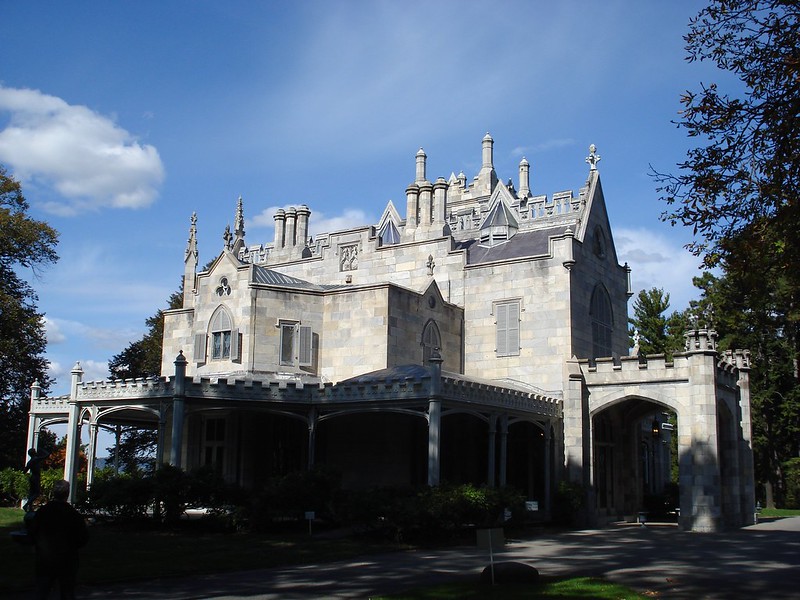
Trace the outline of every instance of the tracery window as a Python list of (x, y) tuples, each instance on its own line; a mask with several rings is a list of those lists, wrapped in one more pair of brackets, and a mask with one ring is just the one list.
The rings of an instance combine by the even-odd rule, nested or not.
[(438, 326), (435, 321), (431, 320), (425, 325), (422, 336), (423, 360), (423, 365), (427, 365), (429, 362), (434, 350), (441, 349), (441, 337)]
[(592, 330), (593, 358), (604, 357), (612, 357), (613, 313), (609, 296), (604, 286), (598, 284), (595, 288), (591, 298), (590, 311)]
[(358, 244), (354, 244), (350, 245), (344, 245), (339, 247), (339, 253), (340, 271), (350, 271), (358, 269)]

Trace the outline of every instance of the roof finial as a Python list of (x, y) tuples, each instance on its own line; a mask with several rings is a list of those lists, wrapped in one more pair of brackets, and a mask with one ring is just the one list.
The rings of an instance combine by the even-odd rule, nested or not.
[(596, 171), (597, 169), (596, 164), (600, 161), (601, 157), (596, 152), (596, 147), (593, 143), (589, 147), (589, 156), (584, 161), (590, 165), (590, 171)]

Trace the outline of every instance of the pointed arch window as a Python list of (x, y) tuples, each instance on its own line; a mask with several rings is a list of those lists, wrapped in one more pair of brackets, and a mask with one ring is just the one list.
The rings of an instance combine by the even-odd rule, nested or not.
[(422, 336), (423, 360), (423, 365), (427, 365), (429, 362), (434, 350), (441, 349), (441, 337), (439, 329), (435, 321), (431, 320), (425, 325)]
[(400, 241), (400, 235), (395, 223), (388, 219), (381, 229), (379, 233), (380, 246), (397, 245)]
[(606, 357), (612, 357), (613, 313), (609, 295), (605, 287), (599, 284), (595, 288), (591, 299), (590, 312), (592, 327), (592, 350), (593, 358)]
[[(210, 360), (239, 360), (239, 331), (233, 327), (233, 322), (229, 313), (225, 307), (219, 306), (212, 317), (208, 335), (210, 339)], [(195, 341), (196, 347), (196, 354), (204, 354), (205, 348), (206, 336), (201, 333)]]

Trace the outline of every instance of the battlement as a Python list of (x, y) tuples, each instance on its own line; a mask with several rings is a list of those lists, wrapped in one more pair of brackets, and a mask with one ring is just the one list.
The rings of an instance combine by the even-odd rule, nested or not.
[(130, 379), (106, 380), (97, 381), (79, 382), (77, 389), (77, 401), (102, 398), (106, 399), (143, 398), (158, 398), (171, 397), (174, 393), (174, 384), (169, 378), (135, 378)]
[(50, 397), (40, 397), (32, 399), (31, 404), (30, 412), (34, 414), (57, 413), (66, 413), (69, 407), (70, 395), (60, 395), (62, 396)]

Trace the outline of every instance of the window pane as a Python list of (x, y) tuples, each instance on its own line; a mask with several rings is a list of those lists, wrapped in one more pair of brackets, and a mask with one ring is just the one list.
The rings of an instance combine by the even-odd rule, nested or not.
[(295, 326), (286, 324), (281, 326), (280, 355), (280, 365), (294, 365), (294, 336)]
[(222, 333), (222, 358), (230, 358), (231, 350), (231, 331), (227, 331)]
[(217, 332), (212, 334), (212, 359), (220, 359), (222, 356), (222, 344), (221, 333)]

